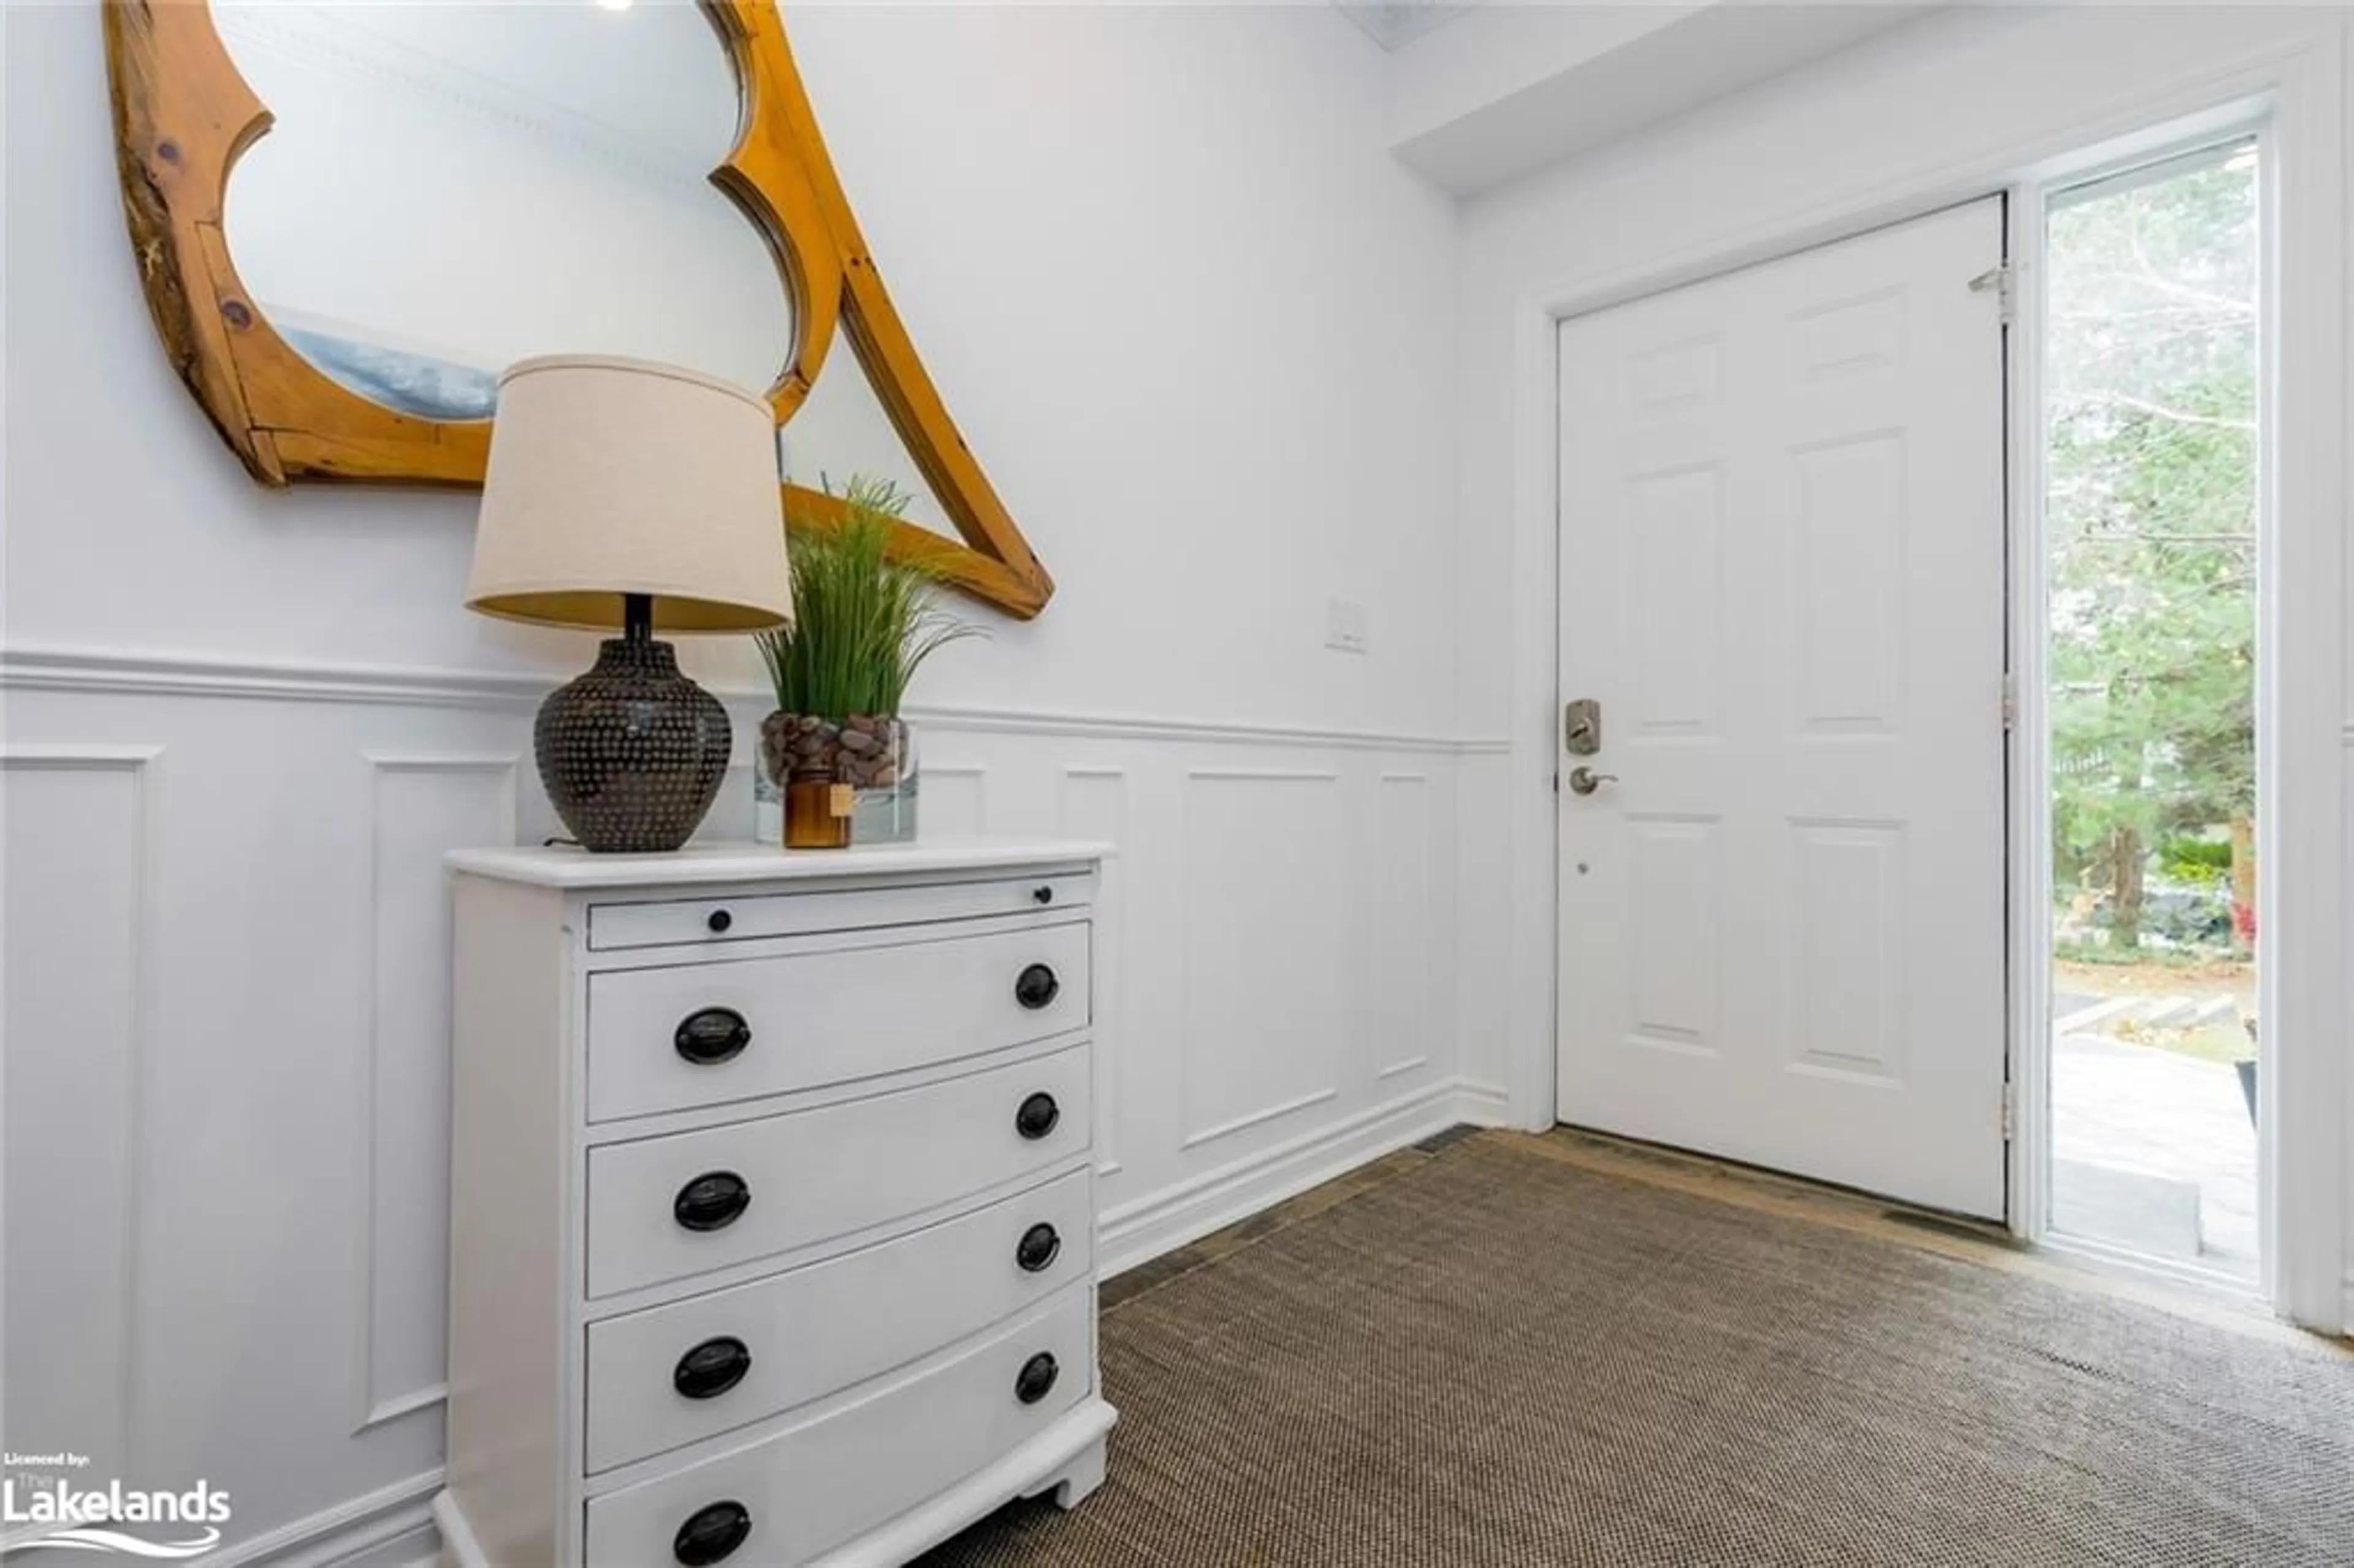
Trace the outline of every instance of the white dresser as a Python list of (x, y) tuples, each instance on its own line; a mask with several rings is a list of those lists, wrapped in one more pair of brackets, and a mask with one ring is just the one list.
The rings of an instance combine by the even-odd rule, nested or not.
[(900, 1563), (1013, 1498), (1048, 1492), (1070, 1508), (1099, 1484), (1113, 1413), (1096, 1372), (1090, 936), (1099, 845), (985, 841), (793, 853), (743, 845), (620, 858), (557, 849), (465, 851), (451, 856), (455, 906), (448, 1485), (435, 1503), (448, 1561), (470, 1568)]

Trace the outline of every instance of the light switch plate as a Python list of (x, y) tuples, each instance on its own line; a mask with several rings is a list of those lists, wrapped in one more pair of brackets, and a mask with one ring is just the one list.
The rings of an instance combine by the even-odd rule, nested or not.
[(1363, 654), (1370, 650), (1370, 610), (1361, 602), (1335, 597), (1328, 600), (1325, 647), (1338, 652)]

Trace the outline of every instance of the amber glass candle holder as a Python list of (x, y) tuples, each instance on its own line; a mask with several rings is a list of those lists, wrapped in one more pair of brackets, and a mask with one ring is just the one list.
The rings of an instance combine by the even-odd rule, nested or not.
[(785, 788), (783, 842), (787, 849), (840, 849), (851, 844), (856, 790), (849, 784), (835, 781), (830, 769), (809, 769), (796, 772)]

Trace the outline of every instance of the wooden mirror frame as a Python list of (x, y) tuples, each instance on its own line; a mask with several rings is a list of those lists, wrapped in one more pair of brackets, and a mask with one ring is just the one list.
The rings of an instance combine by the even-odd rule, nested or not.
[[(104, 26), (121, 183), (133, 247), (151, 312), (172, 363), (224, 439), (256, 479), (273, 487), (305, 481), (479, 487), (485, 471), (491, 420), (443, 421), (401, 414), (347, 389), (298, 355), (253, 303), (231, 260), (223, 221), (228, 182), (237, 159), (272, 126), (272, 115), (240, 76), (215, 26), (207, 0), (105, 0)], [(785, 366), (767, 396), (781, 426), (804, 401), (841, 328), (868, 374), (886, 414), (964, 543), (903, 522), (894, 528), (892, 554), (931, 563), (949, 583), (1023, 620), (1037, 614), (1054, 586), (958, 431), (891, 302), (837, 178), (791, 55), (775, 0), (697, 0), (730, 55), (739, 85), (739, 132), (727, 160), (709, 175), (769, 241), (791, 303), (793, 339)], [(829, 526), (843, 510), (838, 497), (787, 483), (783, 501), (796, 526)]]

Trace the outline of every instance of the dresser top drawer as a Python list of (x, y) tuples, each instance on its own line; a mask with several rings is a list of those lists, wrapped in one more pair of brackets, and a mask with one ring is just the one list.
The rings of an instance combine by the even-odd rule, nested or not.
[(1084, 907), (1094, 901), (1095, 877), (1090, 867), (1049, 868), (1015, 878), (999, 876), (882, 886), (795, 889), (763, 887), (717, 891), (692, 898), (617, 899), (591, 903), (588, 916), (588, 947), (594, 952), (674, 947), (720, 953), (748, 940)]

